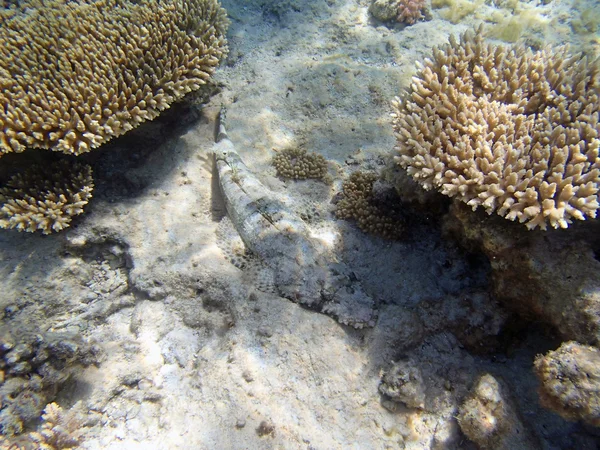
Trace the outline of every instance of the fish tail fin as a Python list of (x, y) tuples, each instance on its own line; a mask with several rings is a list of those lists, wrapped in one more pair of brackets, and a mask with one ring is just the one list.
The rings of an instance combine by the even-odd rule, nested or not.
[(225, 107), (222, 107), (218, 115), (216, 123), (215, 138), (215, 142), (218, 143), (225, 139), (229, 139), (224, 125), (226, 116), (226, 111)]

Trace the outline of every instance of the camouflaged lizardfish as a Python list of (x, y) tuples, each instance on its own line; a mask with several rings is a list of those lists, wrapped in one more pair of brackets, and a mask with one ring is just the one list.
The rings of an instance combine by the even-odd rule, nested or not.
[(307, 224), (280, 200), (275, 193), (264, 186), (245, 165), (227, 135), (223, 122), (219, 120), (214, 156), (221, 190), (229, 217), (245, 245), (272, 273), (276, 291), (285, 298), (335, 317), (339, 322), (359, 328), (374, 325), (375, 315), (373, 300), (363, 292), (360, 284), (346, 274), (350, 271), (332, 255), (330, 250), (319, 240), (311, 237)]

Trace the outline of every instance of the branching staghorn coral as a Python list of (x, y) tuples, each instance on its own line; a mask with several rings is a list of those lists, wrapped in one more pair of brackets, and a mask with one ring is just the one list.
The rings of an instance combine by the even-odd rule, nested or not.
[(426, 7), (426, 0), (400, 0), (397, 5), (398, 11), (397, 21), (402, 23), (413, 24), (420, 20), (425, 18), (423, 12)]
[(225, 13), (216, 0), (177, 0), (172, 2), (109, 0), (83, 0), (79, 2), (52, 0), (39, 3), (25, 12), (8, 9), (0, 10), (0, 112), (0, 154), (32, 148), (46, 148), (76, 155), (89, 151), (115, 136), (123, 134), (146, 120), (151, 120), (175, 101), (206, 83), (226, 50), (224, 33), (228, 24)]
[(484, 43), (481, 30), (463, 34), (458, 42), (452, 37), (450, 43), (434, 51), (433, 60), (425, 60), (406, 95), (393, 101), (395, 134), (397, 138), (398, 163), (426, 189), (437, 189), (445, 195), (459, 199), (475, 209), (481, 206), (490, 214), (494, 212), (508, 219), (525, 223), (528, 228), (567, 228), (573, 219), (582, 220), (595, 217), (599, 205), (597, 196), (600, 179), (600, 118), (600, 62), (578, 55), (570, 55), (565, 47), (555, 50), (548, 48), (535, 52), (523, 46), (503, 47)]

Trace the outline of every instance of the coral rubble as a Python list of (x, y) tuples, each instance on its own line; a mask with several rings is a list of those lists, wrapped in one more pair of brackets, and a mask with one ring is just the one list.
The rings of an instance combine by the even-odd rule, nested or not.
[(565, 228), (574, 220), (594, 218), (600, 205), (597, 197), (600, 178), (600, 123), (598, 119), (600, 106), (600, 63), (579, 55), (571, 55), (565, 48), (534, 51), (523, 46), (505, 47), (485, 43), (480, 29), (463, 34), (458, 42), (451, 37), (450, 43), (434, 50), (433, 59), (426, 60), (404, 96), (394, 100), (394, 128), (397, 139), (397, 162), (426, 189), (436, 189), (448, 196), (457, 198), (474, 208), (482, 207), (490, 214), (494, 212), (508, 219), (525, 223), (528, 229)]
[(411, 408), (423, 409), (426, 396), (424, 380), (420, 370), (417, 365), (410, 361), (400, 361), (395, 363), (388, 371), (383, 374), (381, 383), (379, 386), (379, 391), (391, 399), (392, 401), (402, 403)]
[(481, 449), (521, 449), (538, 448), (538, 444), (531, 435), (518, 415), (516, 406), (510, 396), (508, 387), (501, 381), (490, 374), (484, 374), (477, 381), (470, 394), (460, 407), (457, 419), (462, 431), (469, 439), (477, 444)]
[(95, 362), (97, 349), (85, 342), (81, 338), (68, 333), (38, 332), (27, 327), (14, 326), (0, 328), (0, 374), (2, 381), (0, 388), (0, 433), (6, 437), (23, 433), (25, 424), (38, 418), (48, 402), (53, 400), (60, 386), (67, 382), (79, 366), (84, 366)]

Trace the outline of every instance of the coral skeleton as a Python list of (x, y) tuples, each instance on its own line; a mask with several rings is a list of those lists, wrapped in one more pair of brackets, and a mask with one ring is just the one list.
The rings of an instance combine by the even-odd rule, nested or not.
[(539, 448), (539, 444), (534, 437), (530, 435), (519, 415), (516, 403), (511, 396), (509, 387), (504, 381), (487, 373), (481, 375), (460, 407), (457, 419), (459, 425), (464, 434), (480, 448), (485, 449), (520, 449)]
[(566, 419), (574, 421), (581, 420), (593, 426), (600, 427), (600, 352), (598, 348), (581, 344), (573, 341), (569, 341), (562, 344), (557, 350), (549, 352), (545, 355), (538, 355), (535, 361), (535, 372), (540, 382), (540, 398), (542, 405), (556, 412)]

